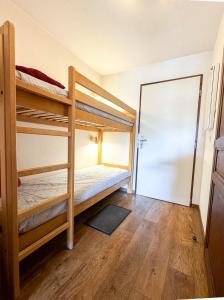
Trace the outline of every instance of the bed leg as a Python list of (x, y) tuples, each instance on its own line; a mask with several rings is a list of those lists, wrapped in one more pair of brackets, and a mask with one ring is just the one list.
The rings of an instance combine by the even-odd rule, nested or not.
[(72, 133), (70, 137), (68, 137), (68, 164), (70, 164), (70, 168), (68, 170), (68, 175), (67, 190), (70, 195), (69, 199), (68, 200), (67, 219), (69, 223), (69, 226), (67, 232), (67, 248), (69, 249), (73, 249), (74, 237), (74, 202), (73, 204), (74, 196), (74, 183), (75, 161), (75, 130), (74, 126), (75, 122), (75, 112), (76, 114), (75, 104), (76, 100), (75, 99), (75, 80), (76, 72), (74, 68), (70, 66), (68, 70), (69, 95), (69, 97), (72, 101), (72, 105), (68, 108), (68, 131)]
[(16, 153), (16, 93), (15, 70), (15, 34), (13, 25), (7, 21), (0, 28), (0, 104), (0, 156), (1, 166), (0, 170), (1, 174), (0, 182), (1, 186), (1, 199), (2, 205), (1, 212), (2, 246), (1, 252), (3, 256), (2, 261), (1, 270), (3, 277), (4, 291), (6, 295), (5, 299), (15, 299), (19, 296), (20, 292), (19, 263), (18, 258), (19, 249), (18, 226), (17, 191), (17, 176)]
[(134, 161), (135, 143), (135, 136), (136, 124), (134, 123), (133, 127), (130, 132), (130, 136), (129, 151), (129, 170), (131, 173), (131, 177), (129, 181), (128, 186), (127, 192), (128, 194), (132, 194), (133, 192), (133, 183), (134, 165)]
[(74, 246), (74, 245), (73, 241), (67, 241), (67, 248), (70, 250), (72, 250)]

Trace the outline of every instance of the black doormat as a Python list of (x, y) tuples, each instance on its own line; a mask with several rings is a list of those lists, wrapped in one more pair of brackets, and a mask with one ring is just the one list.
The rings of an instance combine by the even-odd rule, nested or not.
[(94, 216), (87, 220), (86, 224), (91, 227), (108, 235), (111, 235), (116, 228), (121, 224), (126, 217), (130, 214), (131, 210), (118, 206), (110, 204), (109, 204), (100, 211)]

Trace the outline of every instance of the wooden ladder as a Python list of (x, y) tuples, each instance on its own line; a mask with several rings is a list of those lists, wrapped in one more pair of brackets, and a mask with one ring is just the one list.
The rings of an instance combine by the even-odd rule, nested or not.
[[(34, 251), (63, 231), (67, 229), (67, 247), (72, 250), (73, 246), (74, 226), (73, 213), (74, 185), (74, 155), (75, 133), (74, 129), (75, 119), (75, 68), (69, 67), (68, 77), (69, 79), (69, 94), (68, 111), (68, 127), (67, 131), (22, 127), (16, 127), (16, 91), (15, 68), (15, 40), (14, 27), (10, 22), (6, 22), (0, 29), (0, 145), (1, 187), (2, 215), (1, 225), (3, 236), (3, 271), (5, 283), (9, 292), (6, 297), (14, 299), (18, 297), (20, 292), (19, 262)], [(68, 162), (65, 164), (54, 165), (17, 171), (16, 150), (16, 132), (26, 134), (33, 134), (55, 136), (60, 136), (68, 139)], [(18, 212), (17, 203), (17, 184), (18, 176), (27, 176), (54, 171), (63, 169), (67, 169), (68, 174), (67, 179), (67, 193), (43, 201), (39, 204), (27, 210)], [(63, 201), (67, 201), (67, 220), (66, 222), (23, 250), (19, 251), (19, 238), (18, 223), (24, 218), (34, 213), (39, 213)]]

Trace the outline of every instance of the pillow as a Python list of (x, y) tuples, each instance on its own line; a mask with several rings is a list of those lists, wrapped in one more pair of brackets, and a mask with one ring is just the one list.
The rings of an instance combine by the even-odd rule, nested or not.
[(62, 89), (65, 89), (65, 86), (64, 86), (59, 82), (51, 78), (45, 74), (38, 70), (33, 68), (29, 68), (22, 66), (20, 66), (16, 65), (16, 70), (17, 70), (32, 76), (36, 78), (51, 84), (56, 86)]

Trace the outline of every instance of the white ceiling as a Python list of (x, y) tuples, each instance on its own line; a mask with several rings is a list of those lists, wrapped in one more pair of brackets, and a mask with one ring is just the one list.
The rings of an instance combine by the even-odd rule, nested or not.
[(62, 44), (90, 66), (101, 74), (108, 74), (123, 71), (133, 67), (209, 50), (213, 49), (217, 31), (224, 8), (224, 4), (220, 3), (198, 2), (186, 0), (12, 0), (16, 4), (29, 14), (34, 19), (46, 30), (50, 33)]

